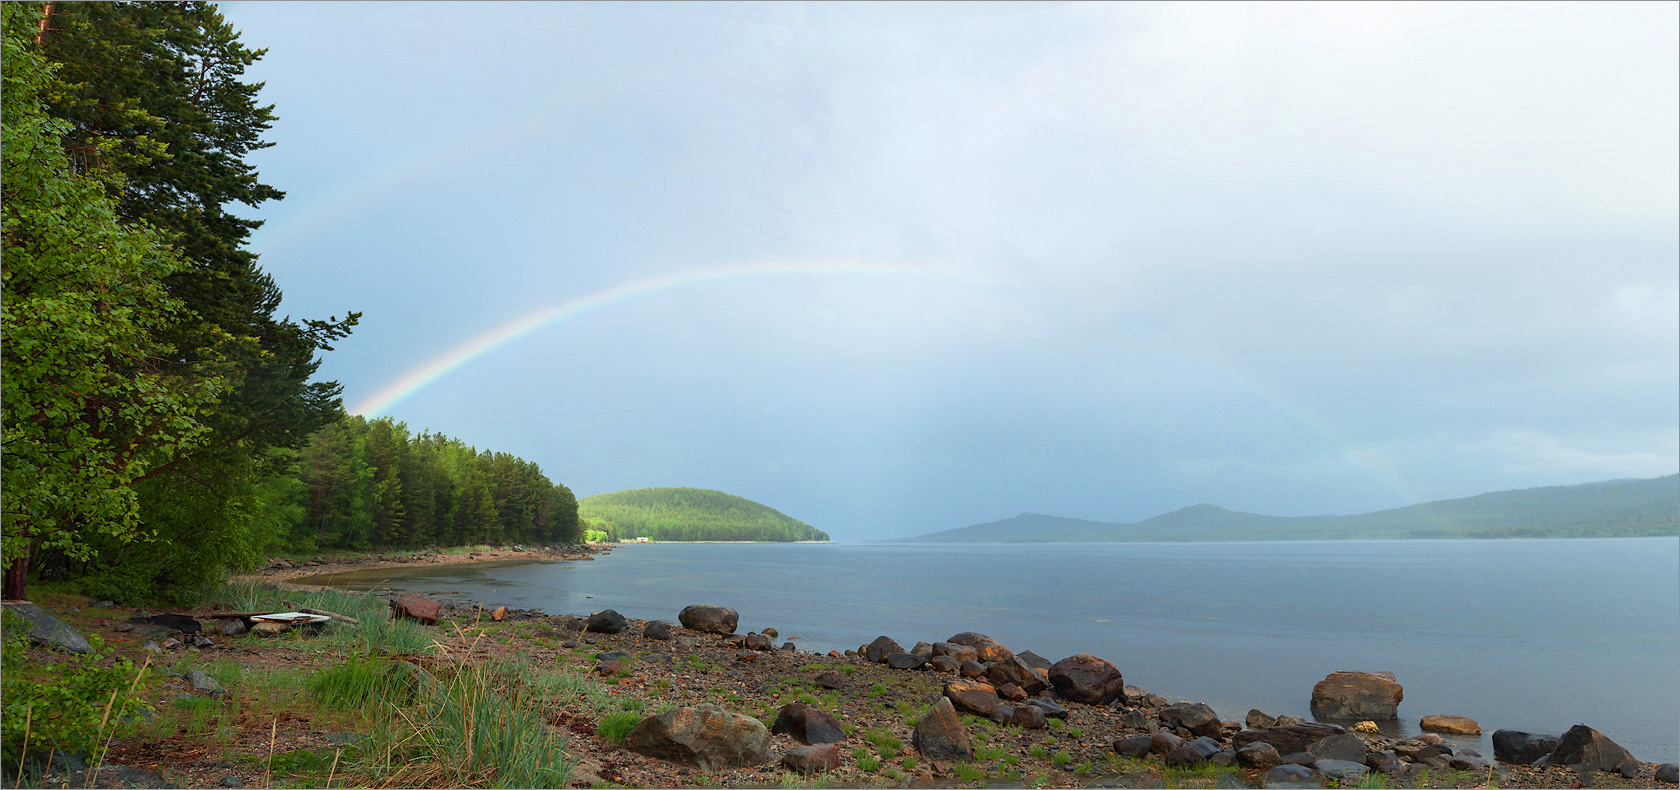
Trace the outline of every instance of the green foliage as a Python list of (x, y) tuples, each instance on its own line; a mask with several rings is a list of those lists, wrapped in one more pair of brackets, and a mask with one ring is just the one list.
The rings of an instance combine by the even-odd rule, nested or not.
[(1070, 753), (1066, 751), (1057, 751), (1052, 756), (1051, 760), (1052, 764), (1059, 767), (1066, 765), (1072, 761), (1072, 757)]
[(638, 713), (626, 712), (610, 713), (599, 720), (596, 729), (596, 735), (607, 741), (616, 745), (622, 744), (630, 733), (644, 718)]
[(759, 503), (718, 491), (689, 488), (647, 488), (622, 491), (588, 497), (578, 503), (580, 515), (586, 519), (598, 519), (613, 524), (620, 540), (647, 537), (657, 540), (781, 541), (828, 540), (826, 533)]
[[(112, 737), (133, 730), (136, 713), (150, 707), (131, 693), (146, 671), (125, 659), (109, 660), (97, 635), (89, 639), (95, 650), (87, 655), (65, 655), (62, 660), (43, 664), (29, 658), (27, 644), (28, 622), (5, 622), (0, 644), (0, 752), (6, 765), (16, 765), (23, 759), (26, 739), (28, 753), (45, 755), (52, 751), (83, 753), (91, 761), (99, 761)], [(22, 618), (7, 612), (5, 619)]]
[(357, 710), (381, 700), (389, 687), (387, 672), (390, 666), (390, 661), (377, 658), (350, 658), (338, 666), (316, 673), (308, 682), (308, 690), (324, 707), (340, 710)]
[(872, 773), (878, 771), (880, 767), (880, 762), (874, 755), (866, 755), (857, 759), (856, 763), (857, 767), (860, 771)]
[(3, 558), (8, 562), (48, 553), (86, 562), (98, 556), (95, 537), (119, 546), (145, 537), (135, 483), (160, 465), (208, 440), (209, 427), (200, 416), (231, 385), (224, 355), (243, 343), (224, 332), (201, 329), (201, 348), (191, 365), (170, 364), (182, 352), (163, 335), (198, 323), (180, 299), (167, 292), (163, 278), (187, 267), (153, 228), (120, 222), (117, 208), (98, 179), (75, 172), (58, 143), (70, 125), (47, 116), (41, 100), (55, 89), (55, 69), (30, 40), (43, 9), (38, 4), (6, 3), (2, 8), (4, 30), (3, 79), (3, 200), (0, 209), (4, 254), (0, 322), (5, 328), (0, 398), (5, 452), (0, 457), (5, 479)]
[(903, 748), (902, 740), (893, 735), (889, 731), (878, 728), (871, 728), (864, 733), (864, 740), (874, 746), (881, 756), (886, 759), (891, 759), (897, 756)]
[(281, 611), (299, 608), (315, 608), (338, 613), (357, 619), (358, 625), (336, 622), (327, 624), (325, 632), (301, 642), (316, 650), (351, 655), (401, 655), (418, 653), (431, 648), (435, 642), (430, 632), (415, 621), (393, 618), (387, 603), (375, 596), (328, 590), (308, 591), (282, 590), (274, 586), (245, 581), (226, 581), (210, 589), (197, 602), (206, 608), (218, 604), (237, 611)]
[(969, 782), (982, 781), (986, 775), (984, 769), (971, 763), (965, 762), (959, 762), (954, 765), (953, 769), (956, 774), (962, 781)]

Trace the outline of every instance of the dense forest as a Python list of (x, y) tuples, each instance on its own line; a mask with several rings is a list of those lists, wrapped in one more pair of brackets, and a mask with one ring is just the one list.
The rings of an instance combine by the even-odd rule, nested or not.
[(1564, 538), (1673, 536), (1680, 534), (1680, 475), (1638, 480), (1618, 480), (1487, 493), (1471, 497), (1436, 501), (1371, 513), (1342, 516), (1281, 517), (1234, 511), (1207, 504), (1188, 507), (1132, 524), (1117, 524), (1037, 514), (1022, 514), (1012, 518), (906, 539), (910, 542), (1161, 542), (1270, 540)]
[(246, 242), (260, 223), (229, 212), (233, 203), (253, 207), (285, 197), (246, 161), (277, 117), (243, 74), (265, 51), (247, 47), (210, 3), (0, 3), (3, 25), (3, 269), (0, 419), (2, 425), (4, 598), (24, 598), (30, 578), (62, 581), (119, 600), (174, 599), (257, 562), (270, 549), (569, 539), (577, 530), (570, 492), (549, 482), (532, 464), (429, 433), (411, 437), (401, 425), (344, 418), (338, 383), (316, 378), (321, 354), (350, 334), (360, 315), (299, 320), (277, 315), (282, 294)]
[(829, 539), (826, 533), (757, 502), (714, 490), (665, 487), (627, 490), (587, 497), (579, 502), (579, 513), (591, 529), (601, 529), (620, 541), (640, 537), (669, 541), (825, 541)]

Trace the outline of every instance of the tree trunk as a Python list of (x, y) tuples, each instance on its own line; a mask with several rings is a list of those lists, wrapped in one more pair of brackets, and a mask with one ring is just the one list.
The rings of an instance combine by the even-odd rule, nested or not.
[(7, 600), (26, 600), (26, 587), (25, 583), (28, 562), (27, 555), (15, 558), (5, 570), (4, 577), (3, 592), (0, 596)]
[(55, 11), (55, 2), (45, 2), (33, 41), (37, 48), (43, 47), (45, 42), (51, 18)]

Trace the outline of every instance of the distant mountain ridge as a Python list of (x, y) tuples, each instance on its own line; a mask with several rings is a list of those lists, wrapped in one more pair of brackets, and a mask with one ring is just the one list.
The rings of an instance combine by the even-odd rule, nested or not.
[(1131, 524), (1102, 522), (1026, 512), (1011, 518), (918, 536), (894, 542), (939, 543), (1174, 542), (1357, 539), (1622, 537), (1670, 536), (1680, 534), (1680, 474), (1648, 479), (1627, 479), (1486, 493), (1464, 498), (1435, 501), (1365, 514), (1288, 517), (1246, 513), (1207, 504), (1194, 505)]
[(760, 503), (720, 491), (692, 488), (663, 487), (625, 490), (591, 496), (578, 501), (579, 518), (610, 521), (620, 539), (646, 538), (669, 541), (758, 541), (781, 542), (830, 540), (825, 532)]

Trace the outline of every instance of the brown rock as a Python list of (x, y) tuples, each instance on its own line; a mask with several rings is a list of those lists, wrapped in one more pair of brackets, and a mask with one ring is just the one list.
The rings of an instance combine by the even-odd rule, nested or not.
[(964, 661), (978, 660), (978, 652), (975, 648), (965, 645), (960, 645), (949, 642), (937, 642), (932, 644), (933, 656), (948, 656), (956, 660), (959, 664)]
[(867, 660), (873, 663), (878, 663), (884, 661), (886, 656), (905, 652), (901, 646), (889, 637), (883, 635), (878, 637), (860, 650)]
[(782, 763), (784, 767), (793, 772), (805, 775), (840, 769), (841, 765), (840, 745), (836, 743), (827, 743), (820, 745), (795, 747), (784, 753)]
[(774, 649), (774, 644), (770, 637), (764, 634), (755, 634), (746, 635), (743, 644), (747, 649), (761, 651), (770, 651)]
[(786, 733), (802, 743), (811, 744), (838, 743), (846, 738), (841, 725), (833, 716), (823, 709), (803, 703), (795, 702), (782, 706), (770, 731), (776, 734)]
[(1171, 727), (1181, 727), (1199, 736), (1218, 738), (1222, 733), (1222, 723), (1210, 707), (1203, 703), (1181, 702), (1160, 709), (1159, 716), (1164, 724)]
[(975, 660), (964, 660), (959, 666), (958, 671), (960, 676), (964, 678), (980, 678), (986, 676), (986, 667)]
[(1474, 720), (1466, 717), (1453, 715), (1431, 715), (1423, 717), (1420, 721), (1420, 729), (1430, 731), (1458, 735), (1480, 735), (1482, 731), (1481, 726)]
[(687, 606), (679, 612), (679, 622), (685, 628), (709, 633), (730, 634), (734, 632), (739, 620), (738, 613), (731, 608), (708, 604), (696, 604)]
[(436, 625), (441, 607), (438, 603), (415, 593), (408, 593), (391, 602), (394, 617), (412, 619), (418, 621), (425, 625)]
[(1282, 755), (1305, 752), (1309, 744), (1333, 735), (1343, 734), (1347, 731), (1340, 726), (1316, 723), (1303, 723), (1291, 725), (1277, 726), (1261, 731), (1246, 730), (1235, 734), (1232, 738), (1232, 745), (1238, 749), (1256, 742), (1270, 743)]
[(956, 761), (970, 761), (973, 757), (973, 750), (969, 735), (957, 715), (950, 698), (941, 697), (915, 726), (913, 744), (916, 750), (929, 760)]
[(491, 619), (496, 622), (500, 622), (504, 621), (508, 610), (506, 606), (500, 606), (491, 612)]
[(736, 659), (741, 662), (748, 663), (755, 663), (759, 658), (759, 653), (751, 650), (743, 650), (736, 653)]
[(1121, 673), (1112, 663), (1090, 654), (1077, 654), (1057, 662), (1048, 669), (1048, 680), (1062, 698), (1077, 702), (1099, 705), (1105, 705), (1119, 698), (1123, 691), (1124, 685)]
[(270, 637), (282, 634), (290, 630), (290, 625), (283, 623), (267, 622), (259, 621), (252, 625), (249, 632), (260, 637)]
[(998, 704), (999, 698), (996, 690), (988, 684), (964, 680), (953, 680), (946, 683), (944, 689), (944, 696), (950, 699), (957, 709), (980, 716), (989, 717)]
[(692, 707), (675, 709), (643, 720), (626, 736), (625, 747), (638, 754), (709, 770), (729, 769), (765, 763), (772, 759), (769, 731), (756, 718), (731, 713), (715, 705), (703, 704)]
[(1000, 698), (1015, 702), (1026, 700), (1028, 696), (1025, 691), (1012, 683), (1006, 683), (996, 689)]
[(1032, 705), (1022, 705), (1014, 708), (1012, 723), (1025, 729), (1044, 729), (1047, 725), (1047, 717), (1042, 709)]
[(987, 671), (988, 680), (996, 687), (1011, 683), (1019, 687), (1029, 695), (1034, 695), (1048, 687), (1048, 683), (1045, 681), (1024, 662), (1012, 655), (1007, 659), (991, 664)]
[(1321, 719), (1362, 720), (1391, 720), (1397, 718), (1397, 707), (1403, 698), (1403, 689), (1390, 672), (1364, 672), (1338, 671), (1330, 674), (1313, 688), (1311, 699), (1312, 716)]
[(988, 663), (1000, 661), (1014, 657), (1014, 653), (1010, 650), (986, 635), (973, 632), (965, 632), (953, 636), (946, 641), (952, 644), (963, 645), (974, 648), (977, 653), (977, 660)]
[(1589, 770), (1606, 771), (1616, 771), (1625, 763), (1634, 759), (1628, 751), (1598, 731), (1583, 724), (1578, 724), (1563, 734), (1557, 745), (1548, 757), (1548, 763), (1556, 765), (1581, 766)]

